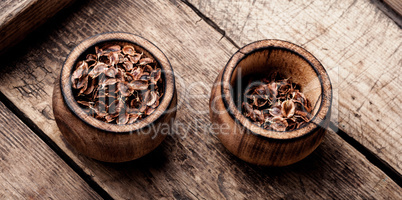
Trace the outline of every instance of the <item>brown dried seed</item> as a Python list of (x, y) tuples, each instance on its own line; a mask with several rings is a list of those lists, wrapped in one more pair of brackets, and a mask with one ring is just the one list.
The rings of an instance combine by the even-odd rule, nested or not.
[(140, 115), (138, 114), (130, 114), (129, 117), (129, 122), (128, 120), (127, 124), (135, 123), (133, 122), (137, 121), (137, 119), (138, 119)]
[(267, 86), (269, 90), (269, 92), (271, 99), (276, 97), (278, 94), (277, 88), (277, 84), (274, 82), (271, 83), (267, 85)]
[(294, 101), (301, 104), (304, 108), (305, 110), (306, 108), (307, 112), (311, 112), (311, 106), (308, 100), (304, 95), (304, 94), (298, 91), (294, 91), (296, 92), (293, 92), (293, 97)]
[(129, 88), (127, 83), (123, 82), (119, 82), (117, 85), (118, 90), (119, 90), (121, 95), (125, 97), (130, 96), (132, 94), (133, 90), (129, 90), (131, 89)]
[[(93, 98), (95, 99), (104, 98), (106, 97), (106, 93), (105, 93), (104, 89), (102, 90), (97, 90), (99, 91), (95, 93)], [(101, 85), (97, 87), (102, 87), (102, 85)]]
[(117, 73), (118, 73), (118, 71), (115, 67), (111, 67), (105, 70), (105, 75), (112, 78), (115, 78)]
[(242, 105), (245, 109), (246, 113), (245, 114), (246, 117), (248, 117), (253, 113), (253, 109), (251, 105), (249, 103), (245, 102), (243, 102)]
[(78, 101), (76, 102), (87, 107), (91, 107), (92, 103), (93, 102), (82, 101)]
[(130, 108), (138, 108), (140, 104), (140, 102), (136, 99), (132, 99), (130, 103)]
[(105, 103), (104, 99), (98, 99), (98, 102), (97, 100), (94, 106), (95, 107), (100, 111), (98, 112), (106, 112), (107, 108), (106, 104)]
[[(91, 84), (90, 82), (89, 86), (83, 93), (86, 95), (90, 94), (94, 89), (95, 87), (95, 79), (92, 79)], [(81, 91), (80, 92), (81, 94)]]
[(76, 69), (71, 76), (71, 79), (73, 88), (78, 89), (77, 87), (77, 83), (79, 79), (80, 79), (88, 73), (88, 65), (85, 61), (82, 61), (78, 62)]
[(131, 72), (134, 78), (134, 80), (136, 80), (140, 79), (141, 76), (143, 72), (143, 69), (141, 67), (137, 67), (133, 70), (131, 71), (133, 72)]
[(114, 100), (107, 108), (109, 109), (107, 109), (109, 114), (115, 114), (119, 112), (118, 109), (118, 108), (120, 101), (118, 99)]
[(118, 81), (117, 79), (113, 78), (109, 78), (107, 79), (103, 82), (102, 83), (103, 86), (112, 85), (116, 84)]
[(110, 123), (110, 122), (114, 121), (117, 117), (119, 113), (114, 113), (116, 114), (107, 114), (105, 117), (106, 122)]
[(139, 113), (139, 109), (130, 107), (127, 107), (126, 110), (127, 113), (130, 114), (138, 114)]
[(281, 117), (275, 117), (272, 119), (271, 128), (277, 131), (285, 131), (288, 126), (288, 124), (286, 120)]
[(105, 112), (96, 112), (96, 118), (98, 119), (102, 119), (106, 117), (107, 113)]
[(125, 80), (125, 71), (122, 69), (118, 68), (117, 70), (119, 71), (117, 72), (115, 78), (122, 82), (126, 81)]
[(288, 126), (287, 129), (289, 130), (293, 130), (297, 128), (298, 124), (298, 123), (292, 120), (288, 119), (287, 122), (288, 122)]
[(253, 90), (257, 93), (255, 94), (262, 95), (267, 95), (269, 91), (268, 87), (266, 86), (268, 85), (263, 84), (265, 85), (259, 85)]
[(258, 107), (262, 107), (266, 105), (268, 102), (268, 101), (263, 98), (260, 97), (262, 96), (257, 96), (257, 98), (255, 98), (254, 103), (254, 105)]
[(135, 80), (135, 76), (131, 73), (130, 72), (126, 72), (125, 75), (125, 80), (128, 82), (134, 81)]
[(116, 52), (111, 52), (108, 56), (109, 62), (111, 66), (112, 66), (116, 65), (119, 61), (119, 54)]
[(98, 59), (102, 54), (102, 49), (101, 49), (97, 46), (95, 46), (95, 52), (97, 56)]
[(110, 61), (108, 57), (106, 56), (100, 56), (98, 60), (100, 62), (104, 63), (108, 65), (110, 64)]
[(298, 110), (296, 110), (295, 113), (295, 117), (298, 117), (302, 119), (306, 122), (309, 122), (310, 121), (309, 117), (310, 119), (310, 114), (306, 112)]
[(138, 62), (143, 54), (144, 53), (138, 54), (140, 53), (135, 53), (134, 56), (130, 56), (128, 57), (130, 61), (134, 64), (138, 63)]
[(142, 58), (141, 60), (140, 58), (139, 65), (146, 65), (150, 63), (153, 63), (153, 59), (149, 58)]
[(109, 52), (119, 52), (121, 50), (121, 46), (119, 45), (109, 45), (111, 46), (107, 46), (103, 47), (104, 51)]
[(125, 45), (127, 46), (124, 46), (122, 50), (124, 54), (132, 56), (134, 55), (135, 51), (134, 47), (130, 45)]
[(152, 114), (155, 110), (155, 108), (151, 107), (147, 107), (146, 111), (145, 109), (145, 114), (148, 115)]
[(142, 113), (144, 113), (147, 108), (147, 106), (145, 105), (141, 105), (139, 108), (139, 112)]
[(81, 77), (78, 81), (76, 86), (78, 87), (75, 89), (79, 89), (82, 88), (79, 93), (79, 95), (85, 91), (87, 87), (88, 83), (88, 76), (86, 75), (85, 77)]
[(295, 105), (293, 101), (294, 100), (287, 100), (283, 102), (281, 108), (282, 115), (286, 118), (289, 118), (293, 116), (295, 112)]
[(94, 54), (88, 54), (86, 57), (86, 62), (94, 62), (95, 61), (96, 63), (97, 59), (97, 56)]
[(133, 90), (144, 90), (148, 89), (148, 81), (140, 80), (137, 80), (130, 82), (128, 85), (129, 88)]
[(144, 74), (146, 71), (149, 75), (153, 70), (153, 68), (149, 65), (145, 65), (144, 68)]
[(273, 116), (275, 117), (279, 117), (282, 116), (281, 107), (275, 106), (276, 107), (271, 107), (273, 108), (269, 109), (269, 113)]
[(129, 119), (129, 115), (125, 112), (121, 113), (118, 115), (117, 125), (118, 124), (123, 125), (127, 123)]
[(158, 100), (160, 99), (157, 99), (154, 104), (151, 105), (152, 108), (157, 108), (155, 107), (159, 106), (160, 101)]
[(104, 63), (100, 62), (98, 62), (89, 73), (88, 75), (92, 77), (90, 78), (94, 78), (93, 79), (97, 77), (101, 74), (104, 73), (105, 69), (107, 69), (108, 66)]
[(255, 115), (256, 119), (257, 120), (261, 123), (265, 121), (263, 113), (259, 110), (255, 109), (253, 111)]
[(156, 69), (155, 71), (154, 69), (150, 75), (151, 79), (151, 83), (156, 85), (158, 81), (161, 77), (161, 69)]
[(158, 97), (159, 96), (155, 93), (157, 92), (151, 91), (150, 94), (149, 94), (147, 99), (145, 99), (146, 104), (147, 106), (151, 106), (157, 101)]
[(143, 74), (140, 78), (140, 80), (145, 81), (149, 80), (150, 78), (150, 76), (144, 73)]
[(125, 61), (123, 64), (123, 68), (124, 67), (126, 71), (131, 71), (133, 68), (133, 63), (129, 61)]

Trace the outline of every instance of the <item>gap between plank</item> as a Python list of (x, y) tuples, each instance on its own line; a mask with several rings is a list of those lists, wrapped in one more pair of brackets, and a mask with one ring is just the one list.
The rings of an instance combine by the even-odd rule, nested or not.
[(189, 2), (186, 0), (180, 0), (185, 4), (191, 9), (203, 20), (209, 25), (222, 35), (222, 38), (225, 38), (233, 45), (238, 49), (240, 49), (240, 48), (230, 37), (226, 36), (226, 32), (217, 25), (216, 23), (206, 16), (193, 5)]
[(0, 101), (10, 110), (25, 124), (43, 141), (70, 167), (85, 181), (88, 185), (104, 199), (113, 199), (101, 186), (92, 179), (90, 175), (87, 174), (56, 144), (28, 117), (11, 102), (0, 90)]
[(380, 10), (393, 21), (397, 24), (399, 28), (402, 28), (402, 16), (392, 8), (392, 7), (382, 0), (370, 0), (370, 2), (374, 5)]
[[(386, 162), (380, 158), (374, 153), (338, 127), (332, 122), (330, 122), (330, 128), (335, 132), (345, 141), (358, 151), (363, 155), (364, 155), (369, 162), (377, 167), (381, 170), (400, 186), (402, 187), (402, 175), (399, 173), (391, 166)], [(237, 48), (240, 49), (239, 45), (236, 44), (230, 37), (226, 35), (224, 30), (219, 27), (216, 23), (206, 16), (192, 4), (186, 0), (180, 0), (185, 4), (191, 9), (202, 19), (209, 25), (218, 32), (232, 44)], [(393, 11), (389, 11), (390, 7), (380, 0), (370, 0), (374, 4), (388, 16), (401, 28), (402, 22), (401, 17)], [(396, 17), (391, 17), (392, 15), (396, 15)], [(391, 13), (394, 12), (394, 14)]]
[(362, 154), (366, 157), (366, 159), (381, 170), (386, 174), (396, 183), (401, 187), (402, 187), (402, 175), (399, 173), (392, 167), (386, 162), (380, 158), (374, 153), (345, 132), (340, 129), (331, 121), (330, 124), (330, 128), (335, 132), (345, 141), (352, 146)]

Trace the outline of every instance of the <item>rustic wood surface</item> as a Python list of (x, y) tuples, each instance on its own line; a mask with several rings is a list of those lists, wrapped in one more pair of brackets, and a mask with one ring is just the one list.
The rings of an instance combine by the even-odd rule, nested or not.
[(257, 1), (249, 2), (236, 0), (226, 1), (210, 1), (190, 0), (189, 2), (219, 26), (238, 46), (243, 46), (255, 40), (268, 39), (281, 39), (296, 43), (307, 49), (320, 60), (328, 72), (334, 87), (334, 104), (332, 121), (339, 124), (339, 128), (364, 145), (402, 174), (402, 124), (400, 115), (402, 111), (400, 94), (402, 82), (400, 72), (402, 65), (402, 29), (367, 0), (349, 0), (340, 2), (335, 0), (326, 2), (322, 1), (307, 2), (299, 1)]
[[(103, 2), (91, 1), (78, 4), (38, 30), (35, 35), (30, 36), (18, 50), (10, 52), (0, 71), (0, 91), (44, 133), (101, 187), (114, 198), (123, 199), (175, 198), (204, 199), (302, 198), (306, 199), (325, 198), (396, 199), (402, 195), (400, 187), (383, 172), (368, 161), (364, 156), (334, 133), (329, 131), (323, 142), (313, 154), (297, 164), (281, 168), (265, 168), (248, 164), (236, 158), (225, 149), (214, 135), (209, 132), (208, 102), (211, 86), (217, 74), (237, 48), (204, 20), (185, 3), (178, 1), (139, 1), (133, 2), (108, 0)], [(153, 42), (167, 55), (177, 75), (177, 83), (179, 106), (176, 123), (181, 126), (152, 153), (136, 161), (119, 164), (112, 164), (95, 161), (79, 154), (66, 143), (57, 128), (51, 109), (51, 96), (54, 82), (60, 71), (63, 61), (74, 46), (84, 39), (95, 34), (109, 31), (125, 31), (141, 35)], [(328, 49), (308, 49), (326, 65), (335, 66), (324, 52), (328, 51)], [(396, 37), (394, 24), (389, 23), (380, 13), (373, 15), (391, 27), (389, 35)], [(346, 62), (355, 52), (348, 52), (344, 55), (331, 55)], [(341, 9), (335, 6), (335, 17), (339, 18)], [(334, 40), (324, 41), (317, 39), (323, 43), (333, 44)], [(337, 42), (349, 43), (350, 39), (346, 39)], [(287, 30), (296, 30), (301, 28), (296, 26)], [(365, 23), (366, 16), (358, 18)], [(303, 37), (308, 37), (315, 34), (311, 32)], [(382, 55), (393, 50), (388, 48)], [(387, 87), (398, 84), (391, 82)], [(377, 30), (387, 33), (387, 29)], [(352, 45), (354, 51), (360, 50)], [(349, 64), (341, 67), (353, 67)], [(361, 8), (351, 7), (357, 11)], [(398, 59), (391, 56), (389, 60)], [(295, 11), (301, 11), (294, 6)], [(328, 31), (332, 27), (327, 25)], [(398, 48), (394, 54), (398, 54)]]
[(0, 102), (0, 195), (0, 199), (62, 199), (68, 197), (74, 199), (101, 199), (99, 195), (87, 185), (87, 183), (82, 179), (54, 152), (33, 132), (18, 118)]
[(75, 0), (4, 0), (0, 2), (0, 54), (6, 51), (11, 47), (24, 38), (32, 31), (43, 23), (59, 11), (64, 8), (71, 4)]

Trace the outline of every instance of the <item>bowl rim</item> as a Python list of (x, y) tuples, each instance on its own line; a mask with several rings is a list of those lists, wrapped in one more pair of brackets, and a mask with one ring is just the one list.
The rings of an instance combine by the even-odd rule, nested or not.
[[(106, 32), (104, 33), (96, 34), (80, 42), (69, 54), (63, 64), (60, 75), (60, 88), (63, 99), (70, 111), (80, 119), (90, 126), (97, 129), (108, 132), (127, 134), (135, 131), (139, 131), (149, 126), (164, 116), (166, 110), (170, 109), (175, 93), (175, 86), (174, 73), (170, 63), (166, 56), (158, 47), (148, 40), (138, 35), (125, 32)], [(150, 115), (139, 121), (129, 124), (122, 125), (104, 122), (86, 114), (76, 101), (73, 95), (71, 78), (70, 78), (75, 65), (81, 55), (91, 47), (97, 44), (116, 41), (127, 42), (141, 47), (151, 54), (158, 63), (164, 73), (164, 94), (158, 107)]]
[[(241, 48), (231, 57), (223, 70), (221, 78), (220, 87), (223, 104), (229, 115), (234, 121), (242, 127), (244, 127), (254, 135), (261, 136), (266, 139), (291, 140), (307, 136), (321, 127), (325, 127), (327, 121), (331, 111), (332, 99), (332, 85), (325, 69), (319, 61), (309, 52), (305, 49), (297, 45), (287, 41), (272, 39), (264, 39), (266, 40), (261, 40), (250, 43)], [(266, 50), (266, 49), (270, 50), (275, 49), (285, 50), (294, 54), (305, 60), (316, 73), (321, 86), (321, 103), (316, 114), (313, 117), (308, 123), (297, 129), (290, 131), (282, 131), (269, 130), (256, 125), (243, 115), (234, 102), (231, 92), (231, 88), (230, 81), (238, 64), (249, 55), (262, 50)]]

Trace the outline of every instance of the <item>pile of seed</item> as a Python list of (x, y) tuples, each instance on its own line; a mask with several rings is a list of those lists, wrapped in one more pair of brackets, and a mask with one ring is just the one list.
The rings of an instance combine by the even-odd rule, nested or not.
[(158, 105), (163, 94), (162, 86), (161, 71), (157, 63), (151, 58), (146, 56), (141, 52), (136, 52), (134, 46), (130, 45), (121, 46), (113, 44), (111, 45), (96, 46), (94, 53), (86, 55), (86, 59), (79, 61), (71, 76), (72, 85), (74, 97), (87, 114), (105, 122), (121, 124), (129, 124), (144, 118), (152, 113)]
[(258, 80), (251, 80), (248, 87), (245, 92), (245, 100), (242, 105), (243, 114), (257, 125), (269, 130), (282, 131), (290, 131), (298, 128), (311, 120), (311, 106), (304, 94), (300, 92), (299, 86), (287, 79), (276, 80), (275, 78), (271, 78), (271, 80), (266, 79)]

